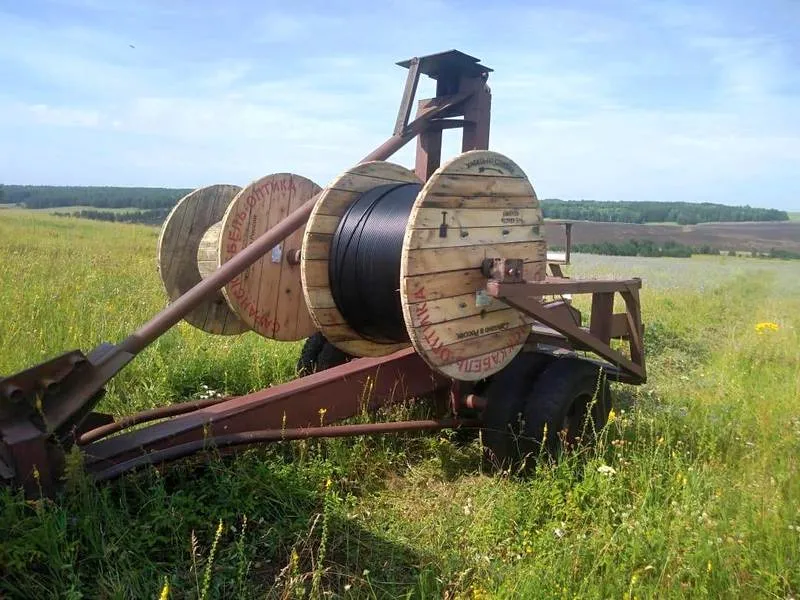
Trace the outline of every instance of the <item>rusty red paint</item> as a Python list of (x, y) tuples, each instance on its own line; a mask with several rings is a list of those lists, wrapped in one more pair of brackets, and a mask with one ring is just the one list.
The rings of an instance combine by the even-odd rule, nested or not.
[(300, 428), (323, 425), (353, 416), (361, 411), (365, 388), (371, 392), (370, 403), (377, 406), (393, 399), (399, 400), (427, 395), (449, 389), (450, 380), (435, 372), (411, 349), (406, 349), (386, 357), (361, 359), (248, 395), (229, 399), (148, 427), (95, 442), (83, 447), (87, 465), (98, 463), (105, 465), (114, 464), (143, 453), (198, 439), (206, 435), (216, 436), (261, 429)]

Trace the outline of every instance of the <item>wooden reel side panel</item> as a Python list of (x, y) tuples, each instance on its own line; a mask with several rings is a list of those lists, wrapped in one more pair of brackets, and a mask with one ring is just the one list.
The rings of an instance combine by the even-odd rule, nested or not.
[(395, 183), (421, 183), (420, 179), (411, 171), (399, 165), (382, 161), (361, 163), (344, 172), (330, 183), (320, 195), (307, 223), (302, 247), (301, 266), (303, 289), (310, 314), (317, 327), (330, 342), (345, 352), (355, 356), (383, 356), (407, 347), (407, 343), (398, 344), (394, 343), (381, 344), (365, 339), (348, 325), (336, 306), (330, 287), (328, 273), (331, 241), (341, 219), (351, 204), (364, 192), (381, 185)]
[[(272, 249), (271, 253), (261, 258), (223, 288), (223, 294), (242, 321), (254, 331), (267, 338), (285, 341), (294, 341), (308, 337), (317, 331), (305, 305), (299, 265), (290, 264), (287, 259), (288, 251), (301, 248), (304, 231), (301, 227)], [(262, 234), (276, 225), (288, 215), (317, 194), (321, 188), (311, 180), (292, 173), (279, 173), (266, 176), (251, 183), (237, 194), (223, 215), (218, 244), (218, 264), (224, 264)]]
[(419, 194), (412, 210), (405, 236), (401, 264), (401, 294), (404, 316), (412, 343), (419, 354), (435, 369), (458, 380), (478, 380), (497, 372), (509, 363), (521, 349), (529, 335), (532, 319), (502, 302), (481, 294), (486, 282), (480, 266), (485, 258), (523, 258), (526, 280), (539, 280), (545, 277), (546, 246), (541, 229), (543, 218), (537, 197), (525, 174), (513, 161), (496, 152), (479, 150), (464, 153), (439, 168), (430, 178)]
[[(161, 228), (157, 246), (158, 270), (169, 300), (174, 301), (202, 280), (202, 276), (198, 268), (198, 252), (203, 237), (208, 229), (221, 219), (230, 202), (242, 188), (238, 186), (220, 184), (197, 189), (183, 197), (170, 212)], [(184, 320), (207, 333), (225, 335), (235, 335), (248, 331), (249, 327), (231, 310), (222, 294), (218, 292), (189, 313)]]

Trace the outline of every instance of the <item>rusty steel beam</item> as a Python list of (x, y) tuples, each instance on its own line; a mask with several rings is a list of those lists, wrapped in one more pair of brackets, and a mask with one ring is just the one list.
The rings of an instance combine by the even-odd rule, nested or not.
[[(624, 372), (630, 382), (639, 384), (646, 382), (643, 337), (638, 291), (641, 286), (641, 280), (637, 278), (629, 280), (573, 280), (558, 278), (547, 278), (543, 281), (527, 282), (512, 282), (510, 275), (504, 280), (492, 279), (487, 282), (486, 291), (488, 295), (495, 297), (527, 314), (566, 338), (573, 346), (590, 350)], [(566, 293), (592, 293), (592, 312), (588, 331), (578, 322), (572, 321), (572, 315), (562, 310), (551, 310), (538, 299), (545, 295)], [(626, 303), (627, 336), (631, 357), (627, 357), (609, 346), (616, 320), (612, 313), (614, 292), (620, 292)]]
[[(450, 389), (451, 380), (433, 371), (412, 349), (408, 348), (386, 357), (358, 359), (345, 364), (270, 388), (201, 408), (145, 428), (102, 439), (82, 446), (87, 468), (96, 471), (169, 446), (197, 441), (209, 436), (219, 436), (256, 430), (296, 428), (322, 426), (357, 415), (367, 406), (376, 407), (392, 400), (423, 396)], [(85, 439), (95, 439), (94, 433), (88, 432)]]
[(201, 400), (181, 402), (140, 412), (124, 417), (119, 420), (103, 424), (87, 430), (83, 433), (77, 436), (76, 441), (77, 445), (86, 445), (134, 426), (158, 420), (190, 413), (225, 401), (225, 398), (212, 398)]
[(516, 283), (507, 283), (496, 280), (487, 281), (486, 292), (493, 296), (516, 297), (534, 295), (576, 294), (587, 293), (620, 292), (640, 289), (642, 285), (641, 278), (636, 278), (615, 280), (611, 279), (583, 279), (577, 280), (555, 277), (548, 277), (541, 281), (527, 282), (523, 285)]
[(131, 471), (150, 465), (156, 465), (180, 459), (209, 449), (220, 450), (232, 447), (275, 442), (319, 438), (330, 438), (365, 435), (466, 428), (480, 426), (480, 421), (476, 419), (450, 419), (405, 421), (282, 429), (273, 429), (249, 431), (193, 440), (185, 443), (174, 445), (123, 461), (93, 472), (92, 477), (97, 481), (111, 480)]
[(420, 75), (419, 67), (420, 63), (419, 58), (415, 57), (410, 60), (409, 69), (403, 95), (402, 97), (394, 130), (394, 135), (402, 135), (408, 125), (408, 121), (411, 111), (413, 99), (415, 97)]

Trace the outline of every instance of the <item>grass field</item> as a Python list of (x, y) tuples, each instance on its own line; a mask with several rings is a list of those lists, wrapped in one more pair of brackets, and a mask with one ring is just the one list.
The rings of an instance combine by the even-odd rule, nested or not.
[[(289, 598), (312, 597), (395, 598), (798, 598), (800, 582), (800, 263), (729, 257), (680, 259), (618, 258), (577, 255), (571, 274), (642, 276), (650, 382), (639, 388), (618, 388), (615, 416), (594, 451), (542, 467), (529, 479), (481, 472), (479, 440), (466, 446), (443, 434), (299, 442), (249, 451), (202, 468), (177, 465), (98, 487), (86, 480), (72, 459), (65, 491), (58, 499), (29, 502), (6, 490), (0, 492), (0, 598)], [(118, 341), (165, 304), (154, 260), (157, 228), (66, 219), (7, 209), (0, 216), (0, 373), (9, 373), (68, 349)], [(235, 338), (212, 337), (182, 324), (158, 340), (113, 381), (100, 409), (120, 414), (213, 392), (241, 393), (291, 378), (300, 345), (271, 343), (250, 334)], [(424, 406), (396, 407), (396, 413), (424, 414)], [(778, 329), (755, 326), (774, 322)]]

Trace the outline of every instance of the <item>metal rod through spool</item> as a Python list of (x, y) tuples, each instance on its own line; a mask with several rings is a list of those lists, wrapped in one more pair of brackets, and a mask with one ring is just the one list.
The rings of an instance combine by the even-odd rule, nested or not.
[(349, 325), (363, 337), (377, 343), (400, 343), (410, 341), (403, 315), (399, 289), (401, 252), (410, 213), (422, 185), (418, 183), (394, 183), (375, 187), (363, 193), (350, 205), (340, 221), (331, 242), (331, 259), (328, 265), (331, 292), (337, 307)]

